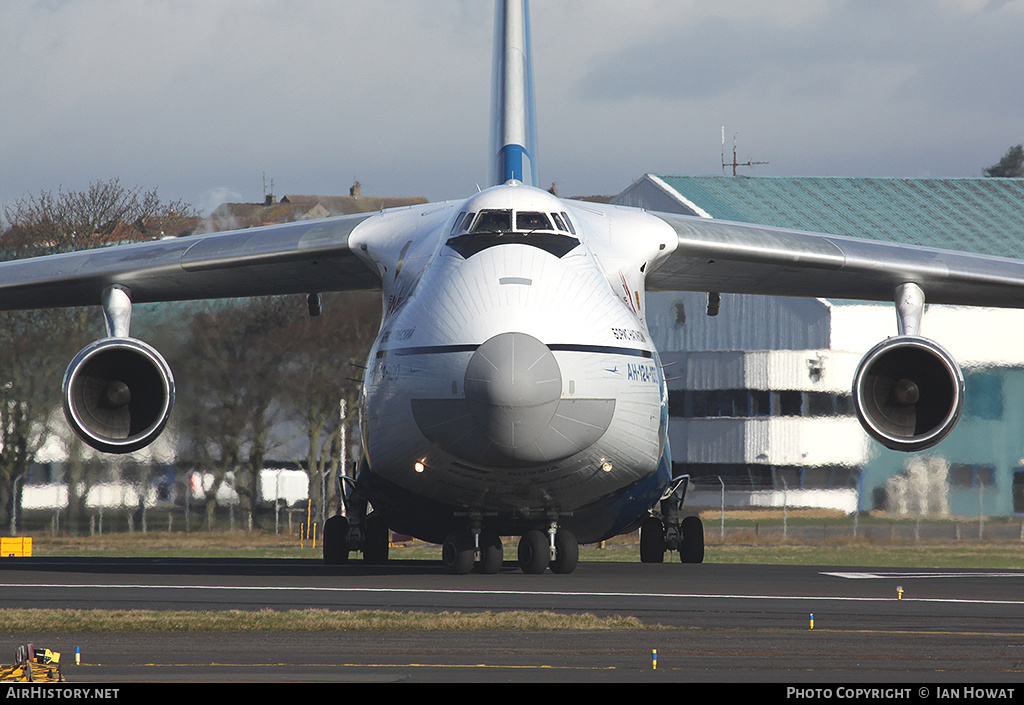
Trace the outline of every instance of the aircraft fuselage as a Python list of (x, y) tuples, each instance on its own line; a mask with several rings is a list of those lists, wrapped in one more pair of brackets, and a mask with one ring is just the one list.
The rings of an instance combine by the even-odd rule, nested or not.
[(375, 507), (385, 506), (392, 527), (435, 542), (463, 517), (475, 514), (497, 533), (520, 534), (556, 517), (586, 543), (613, 535), (636, 523), (659, 498), (670, 477), (666, 448), (667, 392), (659, 358), (643, 320), (642, 269), (663, 246), (621, 247), (631, 261), (617, 261), (615, 244), (600, 236), (609, 216), (577, 204), (571, 206), (543, 191), (516, 184), (490, 188), (465, 202), (439, 209), (423, 233), (398, 234), (385, 248), (363, 254), (382, 270), (385, 317), (365, 372), (362, 426), (366, 462), (358, 481)]

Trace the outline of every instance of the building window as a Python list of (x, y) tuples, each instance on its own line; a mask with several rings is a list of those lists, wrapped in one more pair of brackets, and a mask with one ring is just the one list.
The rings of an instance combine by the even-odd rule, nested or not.
[(750, 390), (749, 394), (750, 398), (750, 409), (752, 417), (760, 417), (769, 416), (771, 412), (771, 393), (766, 390)]
[(778, 404), (776, 408), (777, 412), (772, 415), (787, 416), (801, 416), (803, 397), (802, 393), (797, 391), (781, 391), (776, 393), (778, 394)]
[(697, 464), (675, 463), (672, 468), (675, 474), (689, 474), (697, 486), (704, 490), (718, 489), (724, 485), (727, 490), (754, 491), (758, 490), (839, 489), (857, 488), (860, 481), (861, 471), (860, 467), (832, 466), (806, 467), (747, 464)]
[(980, 487), (995, 487), (995, 467), (991, 465), (956, 464), (951, 466), (948, 477), (950, 486), (956, 489), (967, 489)]
[(778, 391), (739, 389), (709, 390), (678, 390), (669, 390), (669, 412), (671, 416), (683, 418), (753, 418), (770, 416), (783, 417), (842, 417), (855, 415), (851, 396), (824, 392)]

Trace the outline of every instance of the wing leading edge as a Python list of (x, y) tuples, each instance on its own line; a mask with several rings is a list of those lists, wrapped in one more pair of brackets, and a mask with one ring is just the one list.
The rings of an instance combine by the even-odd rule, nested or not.
[(650, 213), (675, 231), (676, 248), (646, 275), (648, 290), (685, 290), (753, 294), (892, 301), (896, 286), (911, 282), (921, 287), (930, 303), (1024, 308), (1024, 261), (948, 250), (942, 250), (663, 213)]
[(354, 229), (377, 214), (369, 213), (164, 240), (114, 246), (0, 263), (0, 310), (8, 310), (100, 304), (102, 291), (113, 284), (128, 288), (133, 303), (379, 288), (379, 275), (355, 255), (349, 243)]

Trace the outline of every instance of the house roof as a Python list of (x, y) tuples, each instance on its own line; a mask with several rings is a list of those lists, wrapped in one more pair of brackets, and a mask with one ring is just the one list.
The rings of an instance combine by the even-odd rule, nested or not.
[(427, 199), (420, 197), (329, 196), (315, 195), (286, 195), (280, 201), (274, 200), (269, 203), (223, 203), (214, 210), (210, 217), (213, 222), (228, 221), (227, 227), (249, 227), (262, 224), (290, 222), (315, 217), (335, 216), (374, 211), (389, 208), (426, 203)]
[(647, 175), (617, 197), (614, 202), (649, 207), (636, 192), (648, 188), (659, 190), (679, 204), (679, 212), (713, 218), (939, 248), (961, 250), (999, 256), (1024, 258), (1024, 178), (918, 178), (667, 176)]

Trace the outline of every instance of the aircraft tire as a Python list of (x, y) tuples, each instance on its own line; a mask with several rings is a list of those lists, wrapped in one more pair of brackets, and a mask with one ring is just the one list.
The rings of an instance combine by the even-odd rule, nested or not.
[(477, 567), (478, 571), (483, 574), (493, 574), (498, 573), (501, 569), (503, 561), (503, 548), (500, 537), (491, 532), (481, 532), (480, 537), (480, 547), (481, 559)]
[(640, 529), (640, 558), (642, 563), (663, 563), (666, 548), (664, 523), (656, 516), (648, 516), (642, 523)]
[(684, 518), (681, 526), (682, 532), (682, 539), (680, 549), (680, 560), (684, 563), (702, 563), (704, 558), (704, 531), (701, 519), (696, 516), (689, 516)]
[(531, 530), (522, 536), (518, 546), (518, 563), (523, 572), (529, 574), (541, 574), (546, 570), (550, 562), (550, 555), (547, 534), (538, 530)]
[(345, 517), (337, 515), (327, 519), (324, 525), (323, 534), (323, 560), (328, 565), (337, 565), (347, 563), (349, 554), (349, 550), (347, 540), (348, 522)]
[(474, 562), (474, 547), (469, 533), (465, 531), (459, 531), (448, 534), (442, 546), (442, 560), (445, 567), (450, 573), (460, 575), (468, 574), (472, 570)]
[(579, 545), (577, 539), (569, 530), (559, 529), (555, 536), (555, 546), (556, 558), (550, 562), (550, 568), (553, 573), (560, 574), (570, 574), (577, 568), (579, 557)]
[(389, 531), (384, 518), (376, 513), (372, 513), (367, 518), (365, 524), (363, 555), (364, 562), (373, 565), (379, 565), (388, 563), (389, 539)]

